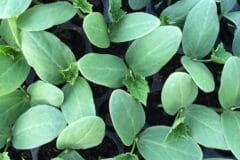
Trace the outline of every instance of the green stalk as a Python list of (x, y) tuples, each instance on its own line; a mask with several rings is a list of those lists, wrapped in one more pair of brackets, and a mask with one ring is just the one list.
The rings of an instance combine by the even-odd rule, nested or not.
[(203, 62), (207, 63), (208, 62), (212, 62), (212, 60), (210, 59), (193, 59), (193, 61), (198, 62)]
[(130, 153), (131, 154), (133, 154), (136, 146), (136, 141), (138, 140), (135, 139), (132, 146)]
[(85, 18), (85, 14), (84, 16), (80, 10), (77, 10), (77, 13), (80, 18), (83, 19)]
[(39, 2), (41, 1), (36, 0), (32, 0), (33, 3), (38, 5), (43, 3)]

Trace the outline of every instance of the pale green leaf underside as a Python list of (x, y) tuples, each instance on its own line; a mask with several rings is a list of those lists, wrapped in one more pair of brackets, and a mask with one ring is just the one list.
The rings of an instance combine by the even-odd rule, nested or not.
[(237, 0), (221, 0), (220, 6), (221, 8), (221, 13), (224, 14), (228, 13), (234, 6), (237, 2)]
[(156, 17), (150, 14), (139, 12), (134, 12), (136, 13), (131, 13), (127, 14), (117, 23), (115, 23), (111, 24), (110, 29), (110, 40), (113, 42), (124, 42), (133, 40), (144, 36), (148, 34), (158, 27), (160, 24), (160, 20)]
[(162, 92), (161, 95), (161, 99), (164, 111), (169, 114), (172, 115), (176, 114), (179, 110), (179, 109), (187, 107), (192, 104), (192, 103), (195, 99), (196, 98), (198, 93), (198, 89), (197, 87), (191, 78), (187, 73), (181, 72), (174, 72), (176, 73), (172, 73), (167, 79), (163, 86)]
[(151, 0), (128, 0), (128, 3), (131, 8), (131, 9), (135, 10), (139, 10), (143, 8), (148, 4), (149, 4)]
[(94, 45), (100, 48), (108, 48), (110, 45), (110, 41), (108, 36), (108, 32), (107, 25), (102, 14), (98, 12), (93, 12), (85, 17), (83, 23), (83, 27), (84, 31), (86, 34), (90, 42)]
[(144, 126), (145, 120), (145, 114), (143, 109), (140, 103), (136, 101), (133, 97), (124, 91), (119, 89), (113, 92), (110, 98), (109, 104), (110, 110), (110, 114), (113, 124), (114, 127), (117, 133), (122, 141), (126, 146), (130, 146), (133, 142), (135, 138), (135, 137), (142, 128)]
[(200, 89), (207, 93), (213, 91), (215, 87), (215, 84), (214, 79), (212, 74), (206, 66), (206, 65), (200, 62), (195, 62), (188, 57), (186, 56), (185, 56), (181, 58), (181, 61), (184, 67), (189, 73), (191, 76), (193, 80)]
[(22, 29), (22, 30), (31, 31), (36, 31), (45, 30), (55, 25), (57, 25), (65, 22), (69, 20), (76, 14), (76, 10), (70, 3), (66, 2), (55, 2), (53, 3), (43, 4), (37, 5), (27, 10), (22, 14), (18, 17), (17, 21), (18, 27)]
[(101, 85), (112, 88), (117, 88), (123, 86), (122, 82), (128, 72), (128, 70), (123, 60), (119, 57), (108, 54), (103, 54), (89, 53), (85, 55), (78, 61), (78, 66), (81, 73), (88, 80), (98, 84)]
[(154, 126), (156, 127), (152, 127), (148, 128), (140, 134), (139, 139), (137, 143), (137, 147), (139, 151), (144, 158), (148, 160), (175, 160), (177, 156), (177, 160), (202, 160), (202, 155), (203, 157), (200, 147), (190, 138), (180, 138), (176, 141), (171, 142), (167, 143), (164, 143), (164, 140), (170, 128), (165, 126)]
[(240, 112), (236, 111), (225, 111), (224, 113), (223, 111), (222, 117), (221, 117), (224, 134), (224, 136), (226, 140), (226, 142), (229, 148), (236, 157), (238, 159), (240, 159), (240, 152), (239, 147), (240, 149), (240, 142), (239, 144), (240, 138), (240, 137), (238, 133), (240, 132)]
[(29, 65), (33, 67), (39, 77), (43, 80), (53, 84), (60, 84), (64, 82), (65, 80), (60, 72), (60, 70), (66, 69), (71, 63), (75, 61), (75, 59), (74, 55), (71, 50), (54, 35), (50, 33), (44, 31), (34, 32), (29, 32), (23, 31), (21, 35), (22, 41), (22, 50), (25, 57)]
[(64, 99), (64, 95), (63, 93), (60, 89), (53, 85), (49, 83), (42, 81), (39, 80), (39, 81), (33, 83), (28, 87), (27, 91), (30, 95), (31, 99), (31, 106), (43, 104), (50, 105), (58, 107), (62, 104)]
[(4, 19), (18, 16), (19, 15), (26, 10), (31, 3), (31, 0), (23, 0), (19, 1), (13, 0), (1, 0), (0, 3), (0, 19)]
[(210, 109), (205, 106), (193, 104), (186, 110), (185, 121), (189, 129), (190, 135), (196, 142), (206, 147), (211, 148), (216, 148), (226, 150), (228, 150), (228, 148), (224, 138), (222, 125), (221, 124), (220, 116), (217, 113)]
[(240, 44), (239, 46), (240, 42), (240, 28), (237, 28), (237, 30), (235, 30), (234, 37), (232, 45), (232, 50), (234, 55), (240, 57)]
[(221, 106), (225, 108), (229, 108), (236, 107), (240, 105), (240, 69), (239, 71), (240, 65), (240, 58), (238, 57), (233, 56), (228, 59), (223, 68), (220, 84), (220, 88), (218, 93)]
[(135, 74), (139, 74), (145, 77), (150, 76), (156, 73), (174, 56), (178, 49), (181, 41), (182, 35), (180, 29), (176, 27), (172, 26), (161, 26), (149, 34), (141, 38), (134, 41), (128, 49), (125, 57), (127, 62), (129, 66)]
[(93, 99), (93, 95), (90, 87), (86, 80), (80, 77), (78, 77), (74, 85), (68, 84), (65, 85), (62, 90), (63, 90), (64, 94), (64, 102), (61, 107), (61, 109), (67, 122), (70, 123), (71, 123), (83, 117), (90, 116), (95, 116), (96, 114), (95, 107)]
[(45, 105), (40, 105), (33, 107), (26, 112), (21, 115), (17, 120), (13, 128), (13, 137), (12, 142), (14, 147), (18, 149), (30, 149), (38, 147), (51, 141), (59, 135), (60, 133), (64, 128), (66, 124), (64, 117), (61, 112), (57, 109), (51, 106)]
[(74, 122), (69, 125), (62, 131), (57, 140), (57, 148), (60, 149), (69, 149), (67, 148), (76, 149), (85, 149), (97, 146), (101, 143), (104, 137), (105, 133), (105, 126), (104, 122), (101, 118), (94, 116), (87, 116), (89, 117), (84, 117)]
[(219, 29), (219, 22), (217, 12), (216, 2), (213, 0), (201, 0), (192, 8), (187, 17), (184, 25), (183, 32), (183, 38), (182, 42), (184, 53), (189, 56), (195, 58), (201, 58), (206, 56), (211, 50), (215, 42), (218, 35)]

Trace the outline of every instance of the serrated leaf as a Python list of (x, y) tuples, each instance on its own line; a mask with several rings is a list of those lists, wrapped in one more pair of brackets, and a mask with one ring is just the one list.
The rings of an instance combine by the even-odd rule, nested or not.
[(0, 153), (0, 160), (11, 160), (9, 156), (8, 157), (8, 152), (2, 152), (4, 153)]
[(128, 3), (131, 8), (131, 9), (135, 10), (139, 10), (143, 8), (152, 1), (150, 0), (128, 0)]
[(52, 27), (52, 26), (60, 24), (65, 22), (69, 20), (76, 14), (76, 10), (70, 3), (66, 2), (54, 2), (52, 3), (42, 4), (36, 5), (26, 11), (18, 17), (17, 22), (18, 27), (26, 31), (38, 31), (45, 30)]
[(229, 109), (233, 107), (238, 107), (240, 104), (240, 69), (239, 71), (240, 65), (240, 59), (239, 57), (231, 56), (226, 62), (223, 68), (222, 74), (221, 76), (219, 92), (218, 91), (218, 96), (220, 103), (223, 108), (227, 108)]
[(216, 50), (212, 52), (211, 56), (211, 60), (214, 62), (221, 64), (225, 64), (225, 63), (229, 57), (233, 56), (232, 55), (231, 53), (226, 51), (223, 45), (223, 43), (220, 43), (216, 49)]
[(100, 48), (108, 48), (110, 45), (110, 40), (108, 34), (108, 30), (107, 25), (102, 14), (98, 12), (93, 12), (85, 17), (83, 23), (83, 27), (84, 31), (86, 34), (90, 42), (94, 45)]
[(180, 118), (179, 118), (175, 120), (173, 125), (170, 129), (164, 141), (167, 142), (175, 141), (179, 138), (181, 138), (179, 137), (185, 138), (189, 135), (188, 133), (188, 129), (184, 122), (186, 120), (184, 119), (186, 118), (182, 117)]
[(240, 28), (238, 28), (235, 30), (234, 37), (232, 44), (232, 47), (233, 55), (236, 56), (240, 57), (240, 44), (239, 46), (240, 42)]
[(174, 159), (181, 160), (202, 160), (203, 156), (202, 152), (199, 146), (190, 138), (179, 138), (178, 140), (166, 143), (165, 144), (164, 140), (170, 128), (165, 126), (155, 126), (146, 129), (139, 135), (137, 143), (137, 147), (141, 155), (147, 160), (176, 160)]
[(66, 124), (64, 117), (60, 111), (54, 107), (46, 105), (39, 105), (34, 107), (33, 107), (24, 113), (19, 117), (14, 125), (13, 130), (13, 137), (12, 142), (13, 146), (17, 149), (30, 149), (38, 147), (51, 141), (57, 137), (64, 128), (65, 128)]
[(57, 140), (57, 148), (60, 149), (69, 149), (67, 148), (74, 149), (85, 149), (97, 146), (101, 143), (104, 137), (105, 133), (105, 126), (104, 122), (101, 118), (94, 116), (87, 116), (89, 117), (84, 117), (74, 122), (69, 125), (62, 131)]
[(75, 8), (79, 8), (83, 13), (92, 13), (92, 11), (93, 5), (86, 0), (73, 0), (73, 4)]
[(49, 83), (42, 81), (38, 80), (30, 85), (27, 89), (27, 91), (30, 95), (31, 101), (31, 106), (39, 105), (44, 104), (58, 107), (62, 104), (64, 99), (64, 95), (62, 91), (57, 87)]
[(121, 154), (115, 157), (114, 156), (114, 160), (139, 160), (137, 156), (137, 155), (129, 153), (124, 153), (126, 154)]
[(204, 57), (209, 54), (217, 38), (219, 30), (219, 19), (218, 19), (216, 3), (214, 0), (200, 0), (191, 10), (188, 15), (185, 22), (183, 30), (183, 37), (182, 42), (184, 54), (193, 58), (200, 58)]
[(130, 95), (124, 91), (119, 89), (117, 89), (111, 94), (109, 102), (110, 114), (113, 124), (114, 127), (121, 140), (126, 146), (130, 146), (133, 142), (137, 135), (144, 125), (145, 121), (145, 114), (143, 109), (140, 103), (137, 101)]
[(61, 109), (67, 122), (70, 123), (71, 123), (83, 117), (90, 116), (94, 116), (96, 115), (95, 104), (94, 106), (93, 95), (91, 89), (87, 81), (84, 79), (80, 77), (78, 77), (74, 85), (67, 84), (63, 87), (64, 97), (64, 102), (61, 107)]
[(123, 83), (127, 88), (129, 93), (135, 98), (146, 106), (147, 98), (149, 91), (150, 91), (149, 88), (148, 84), (144, 77), (140, 75), (136, 75), (130, 76), (132, 75), (127, 75), (123, 81)]
[(214, 78), (212, 74), (205, 64), (200, 62), (196, 62), (192, 60), (188, 57), (187, 56), (183, 56), (181, 59), (181, 63), (182, 63), (184, 67), (191, 76), (193, 80), (200, 89), (206, 93), (212, 92), (215, 88), (215, 83)]
[(120, 21), (126, 14), (126, 13), (122, 8), (121, 10), (122, 4), (122, 0), (109, 0), (109, 7), (108, 11), (109, 17), (111, 22), (115, 23)]
[(67, 69), (61, 70), (60, 71), (60, 72), (63, 76), (66, 81), (67, 82), (71, 84), (71, 85), (75, 85), (74, 84), (78, 77), (78, 71), (79, 73), (78, 66), (77, 62), (73, 62), (75, 63), (71, 63), (69, 67)]
[(162, 92), (161, 95), (161, 99), (164, 111), (169, 114), (172, 115), (176, 114), (181, 108), (185, 108), (192, 104), (192, 103), (196, 98), (198, 93), (198, 89), (196, 85), (193, 81), (191, 77), (186, 73), (182, 72), (174, 72), (169, 76), (163, 86)]

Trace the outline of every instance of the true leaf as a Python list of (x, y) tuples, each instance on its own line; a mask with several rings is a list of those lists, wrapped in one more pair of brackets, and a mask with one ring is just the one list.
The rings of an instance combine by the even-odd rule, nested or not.
[(226, 62), (223, 68), (222, 74), (220, 82), (220, 88), (218, 94), (218, 96), (221, 106), (225, 108), (229, 108), (236, 107), (240, 105), (240, 70), (239, 72), (240, 64), (240, 59), (239, 57), (231, 56)]
[(59, 154), (57, 158), (61, 158), (63, 160), (84, 160), (84, 158), (80, 155), (79, 154), (77, 151), (73, 150), (67, 150), (63, 151), (60, 155)]
[(97, 146), (101, 143), (104, 137), (105, 133), (105, 125), (102, 119), (98, 117), (92, 116), (87, 116), (89, 117), (84, 117), (72, 123), (63, 130), (59, 136), (57, 140), (57, 148), (60, 149), (64, 149), (68, 148), (75, 149), (85, 149)]
[(23, 81), (24, 82), (28, 75), (30, 70), (30, 66), (27, 63), (24, 57), (21, 53), (16, 52), (15, 50), (8, 46), (0, 46), (0, 92), (0, 96), (5, 95), (11, 92), (12, 92), (22, 85)]
[(76, 14), (76, 10), (70, 3), (66, 2), (56, 2), (52, 3), (36, 5), (26, 11), (18, 17), (17, 22), (18, 26), (23, 30), (30, 31), (36, 31), (45, 30), (52, 27), (52, 26), (60, 24), (65, 22), (69, 20)]
[(211, 148), (215, 148), (219, 149), (228, 150), (228, 148), (223, 135), (223, 129), (221, 123), (220, 117), (217, 113), (210, 109), (205, 106), (192, 104), (186, 111), (185, 118), (185, 122), (189, 129), (189, 133), (192, 138), (198, 143), (206, 147)]
[(144, 159), (151, 160), (172, 160), (177, 158), (177, 160), (202, 160), (202, 155), (203, 157), (200, 147), (190, 138), (180, 138), (176, 141), (168, 142), (170, 143), (165, 143), (164, 140), (170, 128), (165, 126), (154, 126), (156, 127), (152, 127), (148, 128), (139, 135), (139, 139), (137, 143), (137, 147), (139, 151), (144, 158)]
[(94, 116), (96, 115), (95, 106), (94, 104), (92, 92), (90, 87), (86, 80), (80, 77), (78, 77), (74, 85), (68, 84), (67, 84), (63, 87), (64, 97), (64, 102), (61, 107), (61, 109), (64, 115), (67, 122), (70, 123), (71, 123), (83, 117), (90, 116)]
[(113, 88), (117, 88), (123, 86), (122, 82), (128, 72), (128, 70), (123, 60), (119, 57), (108, 54), (102, 54), (91, 53), (84, 55), (78, 62), (78, 66), (81, 73), (85, 78), (95, 83), (108, 87)]
[(73, 0), (73, 4), (75, 8), (79, 8), (83, 13), (92, 13), (92, 11), (93, 5), (91, 4), (86, 0)]
[(13, 128), (13, 137), (12, 141), (13, 145), (16, 149), (30, 149), (38, 147), (51, 141), (58, 136), (60, 132), (64, 129), (66, 123), (62, 114), (59, 110), (51, 106), (45, 105), (39, 105), (34, 107), (33, 107), (26, 112), (21, 115), (17, 120)]
[(180, 108), (184, 108), (187, 107), (192, 104), (192, 103), (195, 99), (196, 98), (198, 93), (198, 89), (197, 87), (191, 78), (187, 73), (179, 72), (175, 72), (170, 75), (164, 83), (161, 95), (161, 99), (164, 111), (169, 114), (172, 115), (176, 114), (179, 110)]
[(198, 0), (180, 0), (182, 1), (177, 1), (177, 2), (169, 6), (162, 11), (160, 16), (162, 20), (165, 17), (167, 17), (167, 24), (173, 24), (182, 25), (186, 18), (186, 17), (191, 9), (200, 1)]
[(34, 32), (29, 32), (23, 31), (21, 35), (22, 39), (22, 47), (23, 53), (28, 62), (29, 65), (33, 67), (37, 74), (41, 79), (50, 83), (56, 84), (60, 84), (64, 82), (65, 80), (63, 76), (60, 71), (61, 70), (68, 68), (72, 62), (75, 62), (75, 58), (73, 54), (70, 49), (55, 36), (52, 34), (44, 31)]
[(143, 8), (152, 1), (150, 0), (128, 0), (128, 3), (131, 8), (131, 9), (135, 10), (139, 10)]
[(3, 160), (11, 160), (9, 156), (8, 157), (8, 152), (2, 152), (4, 153), (0, 153), (0, 159)]
[(136, 13), (131, 13), (127, 14), (117, 23), (115, 23), (111, 24), (110, 29), (110, 40), (113, 42), (124, 42), (133, 40), (144, 36), (148, 34), (157, 28), (160, 24), (160, 20), (156, 17), (150, 14), (139, 12), (134, 12)]
[(1, 0), (0, 3), (0, 8), (1, 12), (0, 15), (0, 19), (4, 19), (18, 16), (19, 15), (25, 11), (31, 3), (31, 0), (23, 0), (19, 1), (13, 0)]
[(215, 51), (213, 51), (213, 53), (211, 55), (211, 60), (214, 62), (222, 64), (226, 64), (224, 63), (226, 62), (228, 58), (232, 56), (232, 54), (226, 51), (222, 43), (220, 43)]
[(107, 25), (102, 14), (98, 12), (93, 12), (85, 17), (83, 23), (83, 27), (84, 31), (86, 34), (90, 42), (94, 45), (100, 48), (108, 48), (110, 45), (110, 41), (108, 36), (108, 32)]
[(113, 124), (114, 127), (117, 133), (122, 141), (126, 146), (130, 146), (133, 142), (135, 138), (138, 133), (142, 128), (144, 126), (145, 120), (145, 114), (143, 109), (140, 103), (138, 102), (130, 95), (122, 90), (119, 89), (114, 91), (111, 95), (109, 103), (110, 110), (110, 114)]
[(234, 37), (232, 44), (232, 47), (233, 55), (236, 56), (240, 57), (240, 44), (239, 46), (240, 42), (240, 29), (239, 28), (235, 30)]
[(219, 24), (217, 12), (216, 2), (213, 0), (201, 0), (192, 8), (187, 17), (184, 25), (183, 32), (183, 38), (182, 42), (184, 53), (189, 56), (195, 58), (201, 58), (206, 56), (211, 50), (215, 42), (218, 35), (219, 29)]
[(146, 105), (147, 101), (147, 97), (149, 92), (149, 87), (147, 82), (144, 77), (140, 75), (136, 75), (133, 77), (129, 75), (127, 75), (123, 81), (123, 83), (127, 88), (131, 95), (145, 105)]
[(120, 21), (126, 14), (126, 13), (122, 8), (121, 10), (122, 4), (122, 0), (109, 0), (109, 5), (108, 14), (111, 22), (115, 23)]
[(237, 2), (237, 0), (221, 0), (220, 7), (221, 5), (221, 10), (222, 14), (225, 14), (229, 12), (234, 6)]
[(114, 160), (139, 160), (137, 156), (137, 155), (129, 153), (124, 153), (126, 154), (121, 154), (115, 157), (114, 156)]
[(58, 107), (62, 104), (64, 99), (64, 95), (63, 93), (60, 89), (53, 85), (49, 83), (42, 81), (39, 80), (39, 81), (33, 83), (28, 87), (27, 91), (30, 95), (31, 99), (31, 106), (43, 104), (50, 105)]
[(231, 21), (232, 22), (238, 27), (239, 27), (240, 23), (240, 18), (239, 20), (240, 12), (240, 11), (236, 11), (234, 12), (230, 12), (224, 15), (224, 17)]
[(160, 70), (174, 55), (177, 51), (181, 41), (182, 36), (181, 32), (178, 27), (170, 26), (161, 26), (146, 36), (141, 38), (134, 41), (128, 49), (125, 57), (127, 62), (129, 66), (132, 70), (134, 74), (139, 74), (145, 77), (150, 76), (154, 74)]
[(237, 111), (224, 111), (221, 118), (223, 127), (224, 135), (226, 142), (228, 146), (231, 151), (236, 157), (238, 159), (240, 159), (240, 150), (239, 152), (240, 144), (238, 142), (240, 141), (240, 137), (238, 133), (240, 132), (240, 113)]
[(74, 84), (78, 77), (78, 71), (79, 73), (78, 66), (77, 62), (72, 62), (74, 63), (71, 63), (69, 67), (67, 69), (61, 70), (60, 71), (60, 72), (63, 76), (66, 81), (72, 85), (74, 85)]
[(214, 90), (215, 86), (214, 78), (212, 74), (206, 66), (206, 65), (200, 62), (195, 62), (188, 57), (187, 56), (183, 56), (181, 59), (181, 62), (186, 70), (188, 71), (191, 76), (193, 80), (196, 84), (202, 91), (207, 92), (205, 93), (212, 92)]

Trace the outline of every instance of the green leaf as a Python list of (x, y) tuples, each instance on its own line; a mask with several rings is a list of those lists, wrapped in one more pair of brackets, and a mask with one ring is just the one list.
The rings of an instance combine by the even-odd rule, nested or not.
[(224, 111), (221, 118), (223, 127), (224, 135), (227, 145), (231, 151), (236, 157), (238, 159), (240, 159), (240, 152), (239, 147), (240, 149), (240, 142), (239, 144), (240, 139), (240, 135), (238, 134), (240, 131), (240, 113), (236, 111)]
[(131, 145), (136, 137), (136, 136), (143, 127), (145, 122), (145, 114), (143, 109), (140, 103), (136, 101), (133, 97), (124, 91), (119, 89), (116, 89), (111, 95), (109, 103), (110, 110), (110, 114), (112, 121), (114, 127), (116, 131), (124, 145), (129, 146)]
[(200, 147), (190, 138), (180, 138), (176, 141), (168, 142), (170, 143), (165, 143), (164, 140), (170, 128), (165, 126), (154, 126), (156, 127), (152, 127), (148, 128), (140, 134), (139, 139), (137, 143), (137, 147), (139, 151), (144, 158), (144, 159), (151, 160), (173, 160), (177, 158), (177, 160), (202, 160), (202, 155), (203, 157)]
[(129, 153), (124, 153), (126, 154), (121, 154), (115, 157), (114, 156), (114, 160), (139, 160), (137, 156), (137, 155)]
[(85, 55), (78, 61), (78, 66), (81, 73), (85, 78), (97, 84), (112, 88), (118, 88), (122, 86), (123, 86), (122, 82), (128, 72), (128, 69), (123, 60), (119, 57), (108, 54), (103, 54), (89, 53)]
[(19, 90), (15, 90), (15, 91), (11, 93), (0, 97), (0, 116), (1, 122), (0, 126), (12, 126), (18, 117), (30, 107), (29, 97), (23, 91)]
[(71, 123), (83, 117), (90, 116), (94, 116), (96, 115), (95, 106), (94, 104), (92, 92), (90, 87), (86, 80), (80, 77), (78, 77), (74, 85), (67, 84), (63, 87), (64, 97), (64, 102), (61, 107), (61, 109), (64, 115), (67, 122), (70, 123)]
[(9, 156), (8, 157), (8, 152), (2, 152), (4, 153), (0, 153), (0, 160), (11, 160)]
[(198, 89), (197, 87), (191, 78), (187, 73), (181, 72), (174, 72), (168, 77), (163, 86), (162, 92), (161, 95), (161, 99), (164, 111), (169, 114), (171, 115), (175, 115), (181, 108), (185, 108), (192, 104), (192, 103), (196, 98), (198, 93)]
[(146, 36), (142, 38), (135, 40), (128, 49), (125, 57), (127, 62), (129, 66), (132, 70), (134, 74), (139, 74), (145, 77), (150, 76), (156, 73), (174, 56), (178, 49), (181, 41), (182, 36), (181, 32), (178, 27), (170, 26), (161, 26)]
[(91, 4), (86, 0), (73, 0), (73, 4), (75, 8), (79, 8), (83, 13), (92, 13), (92, 11), (93, 5)]
[(187, 55), (194, 58), (200, 58), (204, 57), (209, 54), (215, 42), (218, 35), (219, 29), (219, 22), (217, 12), (216, 2), (213, 0), (201, 0), (192, 8), (187, 17), (184, 25), (183, 32), (183, 38), (182, 42), (183, 48), (185, 55)]
[(190, 136), (198, 143), (206, 147), (211, 148), (226, 150), (228, 150), (228, 148), (224, 138), (222, 125), (221, 124), (220, 116), (217, 113), (203, 105), (197, 105), (193, 104), (186, 110), (185, 117), (185, 122), (189, 129)]
[(0, 19), (4, 19), (18, 16), (19, 15), (25, 11), (29, 6), (31, 4), (31, 0), (23, 0), (19, 1), (13, 0), (1, 0), (0, 3)]
[(15, 48), (18, 48), (18, 46), (15, 40), (15, 38), (12, 31), (11, 30), (10, 26), (9, 25), (9, 20), (2, 20), (0, 27), (0, 35), (1, 37), (6, 43)]
[(214, 91), (215, 85), (214, 78), (212, 74), (208, 68), (207, 69), (206, 65), (200, 62), (196, 62), (192, 60), (188, 57), (187, 56), (183, 56), (181, 59), (181, 63), (182, 63), (184, 67), (191, 76), (193, 80), (200, 89), (206, 93)]
[(93, 12), (85, 17), (83, 23), (83, 27), (84, 31), (86, 34), (90, 42), (94, 45), (100, 48), (108, 48), (110, 45), (110, 41), (108, 35), (108, 30), (107, 25), (102, 14), (98, 12)]
[(36, 5), (29, 9), (19, 16), (17, 20), (18, 27), (22, 29), (22, 30), (31, 31), (36, 31), (45, 30), (52, 27), (52, 26), (60, 24), (65, 22), (69, 20), (76, 14), (76, 10), (70, 3), (66, 2), (55, 2), (53, 3), (44, 4)]
[(239, 15), (240, 17), (240, 11), (236, 11), (234, 12), (230, 12), (224, 15), (224, 17), (231, 21), (232, 22), (238, 27), (236, 28), (239, 28), (240, 22)]
[(29, 65), (33, 67), (39, 77), (43, 80), (50, 83), (56, 84), (60, 84), (64, 82), (65, 80), (63, 76), (60, 71), (61, 70), (68, 68), (72, 62), (75, 62), (75, 58), (74, 55), (70, 49), (55, 36), (52, 34), (44, 31), (34, 32), (25, 32), (25, 31), (21, 33), (22, 39), (22, 47), (23, 53), (28, 62)]
[(240, 44), (239, 46), (240, 42), (240, 29), (239, 28), (235, 30), (234, 37), (232, 44), (232, 47), (233, 55), (236, 56), (240, 57)]
[(109, 5), (108, 14), (111, 22), (116, 23), (120, 21), (126, 14), (126, 13), (122, 8), (121, 10), (122, 4), (122, 0), (109, 0)]
[(131, 9), (135, 10), (139, 10), (143, 8), (152, 1), (150, 0), (128, 0), (128, 3), (131, 8)]
[(186, 18), (186, 17), (191, 9), (200, 1), (198, 0), (180, 0), (182, 1), (177, 1), (177, 2), (169, 6), (162, 11), (160, 16), (162, 20), (165, 17), (167, 17), (167, 24), (172, 24), (183, 25)]
[(129, 75), (127, 75), (123, 81), (123, 83), (127, 88), (131, 95), (146, 106), (147, 101), (147, 97), (150, 90), (149, 89), (148, 83), (143, 76), (139, 75), (135, 75), (134, 77)]
[(27, 88), (27, 92), (30, 94), (31, 100), (31, 106), (39, 105), (44, 104), (58, 107), (62, 104), (64, 99), (64, 95), (62, 91), (60, 89), (53, 85), (49, 83), (42, 81), (39, 80), (39, 81), (33, 83)]
[(117, 23), (114, 23), (110, 25), (110, 40), (113, 42), (124, 42), (133, 40), (144, 36), (148, 34), (157, 28), (160, 24), (160, 20), (156, 17), (150, 14), (145, 13), (141, 12), (137, 12), (133, 13), (127, 14)]
[(105, 133), (105, 125), (102, 119), (98, 117), (92, 116), (87, 116), (89, 117), (84, 117), (72, 123), (63, 130), (59, 136), (57, 140), (57, 148), (60, 149), (64, 149), (68, 148), (75, 149), (85, 149), (97, 146), (101, 143), (104, 137)]
[(19, 47), (21, 47), (20, 32), (20, 31), (17, 25), (16, 18), (15, 17), (13, 18), (9, 18), (8, 21), (8, 25), (12, 34), (13, 37), (16, 43), (17, 47), (21, 48)]
[(220, 43), (215, 51), (212, 52), (211, 56), (211, 60), (214, 62), (221, 64), (225, 64), (225, 62), (226, 62), (228, 58), (232, 56), (232, 54), (226, 51), (223, 45), (223, 43)]
[(223, 15), (229, 12), (234, 6), (237, 2), (237, 0), (221, 0), (220, 6), (221, 8), (221, 12)]
[(13, 128), (13, 137), (12, 141), (13, 145), (16, 149), (30, 149), (38, 147), (51, 141), (57, 137), (61, 131), (65, 128), (66, 124), (64, 117), (61, 112), (57, 109), (53, 107), (46, 105), (40, 105), (33, 107), (26, 112), (21, 115), (17, 120)]
[(167, 142), (175, 141), (182, 137), (183, 138), (187, 138), (189, 134), (188, 133), (188, 129), (184, 122), (186, 120), (184, 119), (186, 118), (183, 117), (179, 118), (175, 120), (173, 125), (170, 129), (164, 141)]
[(74, 85), (74, 84), (76, 81), (78, 77), (78, 71), (79, 73), (78, 66), (77, 62), (72, 62), (74, 63), (71, 63), (69, 67), (66, 69), (60, 70), (60, 72), (63, 76), (66, 81), (72, 85)]
[(240, 69), (239, 71), (240, 65), (240, 58), (233, 56), (228, 59), (223, 68), (222, 74), (220, 82), (220, 88), (218, 94), (219, 99), (220, 103), (223, 108), (227, 108), (238, 107), (240, 104)]
[(15, 50), (8, 46), (0, 46), (0, 92), (0, 96), (5, 95), (11, 92), (12, 92), (22, 85), (23, 81), (24, 82), (28, 75), (30, 70), (30, 66), (27, 63), (24, 57), (21, 53), (16, 52)]
[(11, 131), (10, 127), (6, 126), (1, 126), (0, 124), (0, 149), (2, 149), (7, 143), (8, 139), (12, 138), (11, 137)]
[(59, 158), (63, 160), (84, 160), (84, 158), (80, 155), (79, 154), (77, 151), (73, 150), (67, 150), (63, 151), (60, 155), (59, 154), (57, 158)]

